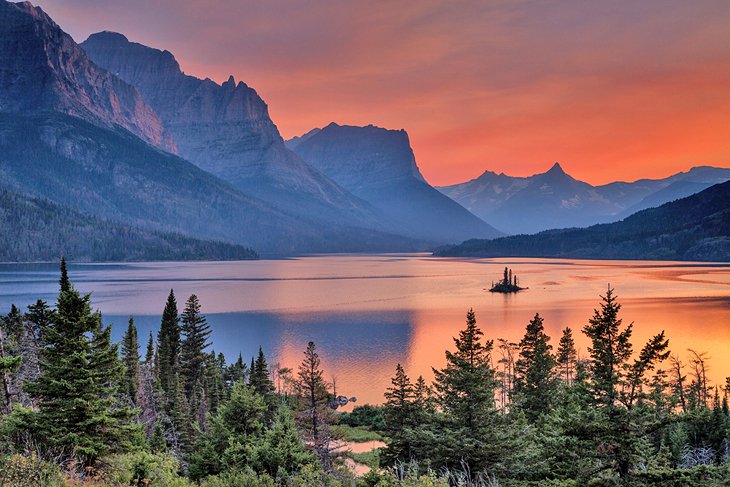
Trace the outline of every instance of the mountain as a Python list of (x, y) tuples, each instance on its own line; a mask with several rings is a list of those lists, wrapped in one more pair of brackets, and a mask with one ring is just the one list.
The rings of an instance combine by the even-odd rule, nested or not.
[(40, 9), (27, 2), (14, 4), (2, 1), (0, 5), (0, 112), (24, 114), (28, 112), (51, 111), (74, 116), (95, 124), (109, 128), (120, 127), (126, 129), (147, 142), (168, 151), (175, 152), (175, 146), (156, 114), (142, 99), (139, 93), (132, 87), (90, 62), (81, 48)]
[(93, 61), (137, 88), (145, 99), (154, 109), (172, 135), (181, 156), (248, 194), (269, 202), (284, 210), (312, 218), (314, 214), (318, 219), (330, 224), (345, 224), (382, 229), (379, 217), (370, 206), (359, 200), (306, 163), (288, 149), (269, 115), (267, 106), (256, 91), (241, 81), (236, 82), (232, 76), (220, 85), (209, 79), (201, 79), (184, 74), (174, 56), (168, 51), (163, 51), (132, 42), (120, 33), (101, 32), (92, 35), (81, 45)]
[(172, 150), (169, 145), (154, 143), (152, 132), (144, 133), (141, 114), (149, 115), (148, 121), (159, 120), (133, 87), (90, 62), (85, 52), (40, 9), (27, 3), (17, 4), (0, 1), (0, 187), (15, 193), (42, 198), (89, 215), (157, 231), (176, 232), (206, 240), (222, 240), (273, 253), (386, 250), (413, 248), (414, 241), (345, 224), (328, 226), (287, 212), (242, 192), (160, 146)]
[(552, 228), (585, 227), (593, 224), (620, 220), (640, 210), (657, 206), (696, 193), (712, 185), (730, 180), (730, 169), (706, 167), (696, 167), (687, 172), (676, 174), (667, 178), (655, 180), (644, 179), (633, 182), (617, 182), (599, 186), (594, 186), (570, 177), (557, 162), (548, 172), (527, 177), (514, 177), (487, 171), (478, 178), (464, 183), (438, 188), (442, 192), (499, 229), (512, 234), (533, 233)]
[(56, 261), (63, 255), (74, 261), (96, 261), (205, 260), (240, 260), (257, 258), (256, 252), (241, 246), (219, 242), (197, 240), (177, 234), (153, 232), (92, 217), (42, 199), (31, 198), (0, 189), (0, 230), (6, 237), (0, 243), (0, 261)]
[(316, 129), (287, 143), (299, 156), (340, 185), (378, 209), (397, 225), (401, 233), (418, 238), (439, 242), (452, 242), (472, 237), (494, 238), (500, 233), (428, 184), (420, 173), (407, 134), (404, 130), (388, 130), (370, 125), (365, 127), (343, 126), (333, 123), (321, 129)]
[(584, 229), (551, 230), (532, 235), (511, 236), (492, 240), (469, 240), (459, 245), (438, 250), (436, 256), (523, 257), (556, 257), (614, 259), (730, 261), (730, 181), (712, 186), (694, 195), (654, 208), (643, 210), (619, 222), (595, 225)]

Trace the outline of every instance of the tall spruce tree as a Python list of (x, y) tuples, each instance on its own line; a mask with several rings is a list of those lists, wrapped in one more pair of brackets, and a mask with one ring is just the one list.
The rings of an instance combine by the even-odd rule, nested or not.
[(183, 339), (180, 350), (180, 369), (185, 389), (186, 395), (192, 406), (193, 399), (200, 394), (199, 388), (204, 383), (204, 366), (207, 355), (206, 350), (210, 345), (209, 339), (211, 334), (210, 327), (205, 317), (201, 313), (201, 307), (197, 297), (194, 293), (188, 299), (184, 310), (181, 316), (181, 330)]
[[(177, 394), (175, 389), (177, 382), (177, 375), (179, 367), (180, 339), (180, 329), (178, 311), (175, 295), (173, 290), (171, 290), (168, 297), (162, 316), (160, 327), (158, 332), (157, 355), (157, 364), (156, 362), (157, 374), (161, 388), (168, 398), (174, 398)], [(174, 400), (169, 400), (166, 408), (169, 412)]]
[(323, 377), (323, 372), (320, 366), (320, 359), (314, 343), (310, 341), (304, 353), (304, 359), (298, 368), (298, 379), (296, 385), (299, 402), (300, 412), (299, 417), (301, 426), (305, 433), (305, 437), (308, 443), (316, 452), (326, 471), (331, 469), (330, 425), (332, 412), (328, 405), (330, 398), (329, 388)]
[(569, 326), (564, 329), (559, 342), (556, 359), (560, 369), (561, 376), (566, 385), (572, 385), (577, 358), (577, 352), (575, 346), (575, 342), (572, 334), (572, 330)]
[[(512, 453), (509, 444), (513, 437), (504, 416), (495, 408), (495, 371), (491, 364), (491, 354), (493, 347), (493, 341), (482, 342), (483, 333), (478, 327), (473, 310), (468, 310), (466, 328), (459, 332), (458, 338), (454, 338), (456, 352), (446, 351), (446, 367), (440, 370), (434, 369), (435, 400), (446, 418), (442, 428), (443, 433), (433, 438), (438, 440), (435, 449), (436, 465), (460, 468), (462, 460), (471, 471), (479, 471), (486, 468), (493, 469), (505, 463), (508, 456)], [(452, 451), (459, 451), (459, 457), (453, 456)]]
[(105, 454), (126, 449), (135, 438), (139, 438), (139, 428), (132, 423), (133, 410), (116, 404), (115, 395), (122, 378), (123, 367), (118, 358), (117, 346), (110, 342), (110, 328), (102, 325), (100, 313), (91, 311), (90, 295), (81, 295), (62, 274), (61, 287), (53, 322), (43, 330), (45, 345), (42, 356), (42, 372), (36, 381), (26, 385), (26, 389), (36, 399), (37, 410), (18, 410), (18, 417), (13, 423), (19, 428), (25, 427), (38, 444), (45, 446), (48, 452), (63, 452), (70, 453), (85, 464), (90, 465)]
[(140, 359), (139, 350), (138, 334), (133, 317), (130, 317), (127, 328), (121, 342), (121, 351), (122, 361), (124, 365), (124, 379), (122, 388), (128, 395), (136, 405), (139, 376), (139, 363)]
[(386, 401), (384, 409), (386, 430), (390, 439), (385, 456), (386, 462), (391, 463), (398, 461), (409, 461), (413, 455), (408, 438), (407, 428), (413, 425), (415, 409), (415, 398), (414, 387), (400, 363), (396, 367), (395, 375), (391, 380), (391, 385), (384, 394)]
[(273, 382), (270, 377), (270, 371), (262, 348), (260, 346), (258, 353), (258, 355), (253, 365), (250, 378), (250, 384), (257, 393), (263, 396), (269, 396), (275, 389)]
[(155, 351), (153, 332), (150, 332), (149, 339), (147, 344), (144, 363), (150, 365), (154, 363)]
[(515, 364), (516, 379), (515, 384), (515, 392), (517, 396), (519, 405), (529, 420), (534, 422), (543, 414), (549, 411), (551, 402), (556, 389), (556, 379), (554, 374), (555, 360), (551, 352), (550, 338), (544, 331), (543, 318), (537, 314), (527, 325), (525, 334), (519, 344), (519, 357)]

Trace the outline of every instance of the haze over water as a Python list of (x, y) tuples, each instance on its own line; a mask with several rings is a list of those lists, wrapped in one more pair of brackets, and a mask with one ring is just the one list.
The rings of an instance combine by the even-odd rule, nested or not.
[[(649, 337), (663, 329), (670, 340), (670, 349), (688, 363), (687, 348), (708, 352), (711, 378), (721, 384), (730, 373), (730, 264), (544, 259), (444, 259), (421, 255), (329, 255), (262, 261), (104, 264), (80, 264), (70, 266), (71, 279), (82, 292), (92, 292), (92, 304), (103, 312), (105, 323), (112, 323), (114, 339), (119, 341), (129, 315), (135, 315), (143, 348), (151, 329), (156, 333), (167, 295), (173, 287), (181, 312), (189, 294), (197, 294), (213, 331), (213, 348), (232, 362), (240, 351), (247, 363), (261, 345), (271, 363), (296, 369), (308, 340), (316, 341), (328, 380), (335, 376), (338, 393), (358, 397), (358, 403), (380, 403), (398, 361), (412, 378), (422, 375), (429, 381), (432, 377), (431, 366), (442, 367), (445, 348), (453, 349), (452, 337), (464, 326), (466, 312), (471, 306), (486, 337), (519, 341), (529, 320), (539, 311), (555, 348), (563, 327), (573, 327), (582, 356), (588, 344), (580, 331), (592, 314), (609, 282), (617, 291), (625, 324), (634, 320), (634, 347), (638, 350)], [(56, 264), (4, 264), (0, 266), (0, 309), (5, 313), (12, 303), (24, 307), (41, 297), (54, 304), (58, 277)], [(513, 295), (491, 294), (484, 289), (500, 277), (505, 266), (510, 266), (529, 290)]]

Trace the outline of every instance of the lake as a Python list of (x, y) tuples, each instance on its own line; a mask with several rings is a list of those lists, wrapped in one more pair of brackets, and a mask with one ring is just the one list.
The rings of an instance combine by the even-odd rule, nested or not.
[[(119, 340), (130, 315), (135, 316), (143, 349), (151, 330), (156, 331), (169, 289), (174, 288), (181, 312), (188, 295), (197, 293), (212, 329), (213, 348), (232, 361), (242, 352), (245, 362), (262, 346), (270, 363), (296, 368), (308, 341), (317, 343), (327, 379), (335, 379), (338, 393), (358, 397), (358, 403), (379, 403), (399, 361), (413, 379), (421, 374), (429, 381), (432, 377), (431, 366), (440, 367), (445, 363), (444, 350), (453, 347), (452, 337), (464, 326), (466, 310), (473, 308), (486, 337), (519, 341), (529, 320), (539, 311), (556, 347), (563, 326), (572, 326), (583, 355), (588, 342), (579, 331), (591, 316), (609, 282), (617, 291), (625, 323), (634, 321), (634, 348), (662, 329), (666, 330), (672, 351), (688, 362), (687, 348), (708, 353), (711, 377), (720, 384), (730, 373), (730, 264), (546, 259), (462, 259), (434, 258), (424, 254), (389, 255), (326, 255), (277, 260), (226, 262), (170, 262), (70, 265), (70, 277), (79, 290), (92, 293), (92, 304), (103, 312), (105, 322), (113, 325), (114, 339)], [(0, 264), (0, 309), (6, 313), (12, 303), (24, 307), (42, 297), (53, 304), (57, 290), (57, 264)], [(499, 279), (505, 266), (511, 267), (527, 290), (510, 296), (486, 292), (492, 281)]]

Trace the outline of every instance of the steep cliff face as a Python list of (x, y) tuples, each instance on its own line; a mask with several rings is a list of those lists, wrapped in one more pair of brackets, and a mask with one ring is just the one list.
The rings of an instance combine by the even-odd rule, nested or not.
[(440, 242), (450, 242), (474, 237), (490, 238), (500, 235), (498, 231), (429, 185), (420, 173), (407, 134), (404, 130), (388, 130), (370, 125), (365, 127), (342, 126), (333, 123), (323, 128), (311, 131), (288, 142), (289, 146), (306, 161), (354, 194), (376, 207), (396, 223), (400, 229), (410, 235)]
[(55, 111), (71, 115), (108, 128), (122, 127), (149, 143), (170, 152), (175, 152), (175, 145), (152, 108), (148, 106), (135, 88), (98, 67), (90, 61), (85, 53), (45, 12), (29, 3), (12, 3), (1, 1), (0, 6), (0, 111), (20, 113)]
[(237, 82), (231, 77), (220, 86), (209, 79), (200, 79), (184, 74), (172, 53), (131, 42), (123, 35), (109, 32), (100, 32), (89, 37), (82, 46), (96, 63), (138, 88), (147, 102), (154, 108), (172, 134), (181, 156), (248, 193), (295, 212), (315, 211), (325, 219), (377, 226), (376, 218), (369, 207), (307, 164), (285, 147), (284, 142), (269, 115), (267, 105), (254, 90), (241, 81)]

